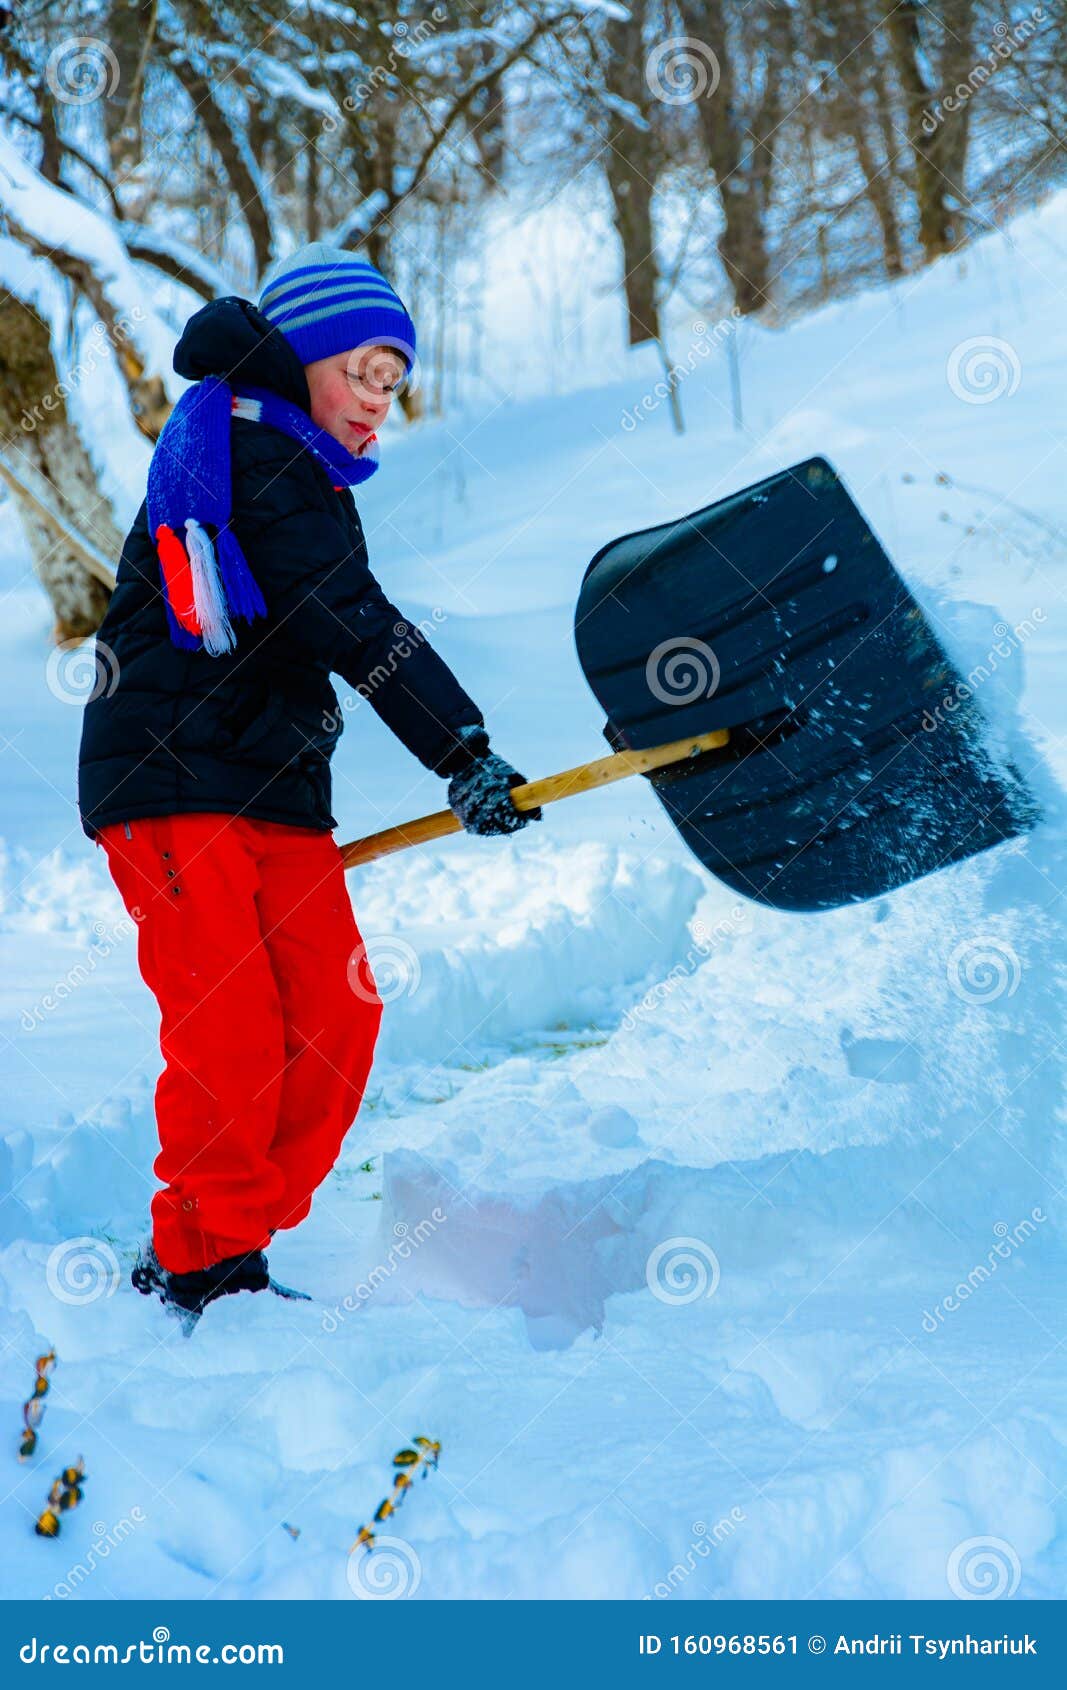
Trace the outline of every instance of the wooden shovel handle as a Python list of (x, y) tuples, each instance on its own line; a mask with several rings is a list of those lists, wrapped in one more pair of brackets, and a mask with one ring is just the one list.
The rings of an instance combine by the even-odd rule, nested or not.
[[(625, 750), (513, 788), (511, 794), (515, 807), (523, 812), (636, 774), (645, 773), (726, 745), (730, 731), (722, 729), (644, 750)], [(341, 847), (344, 867), (348, 869), (407, 848), (462, 831), (462, 824), (449, 808), (359, 839)]]

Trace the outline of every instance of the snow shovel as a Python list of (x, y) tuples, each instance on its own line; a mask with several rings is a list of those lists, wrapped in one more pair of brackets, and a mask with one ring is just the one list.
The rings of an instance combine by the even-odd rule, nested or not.
[[(783, 910), (814, 911), (868, 899), (1018, 835), (1039, 819), (1036, 804), (1018, 772), (989, 751), (985, 722), (916, 603), (830, 465), (818, 457), (683, 519), (622, 537), (598, 551), (585, 574), (574, 622), (579, 662), (608, 719), (604, 732), (615, 754), (512, 790), (518, 809), (532, 808), (637, 773), (646, 774), (682, 838), (702, 863), (737, 892)], [(462, 829), (450, 809), (343, 846), (345, 868)]]

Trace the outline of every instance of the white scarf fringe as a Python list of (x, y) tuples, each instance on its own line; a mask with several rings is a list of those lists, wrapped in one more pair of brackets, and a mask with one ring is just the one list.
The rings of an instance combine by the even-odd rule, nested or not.
[(186, 547), (190, 561), (194, 604), (199, 621), (205, 650), (211, 655), (221, 655), (235, 647), (236, 639), (230, 620), (213, 544), (203, 527), (194, 519), (186, 519)]

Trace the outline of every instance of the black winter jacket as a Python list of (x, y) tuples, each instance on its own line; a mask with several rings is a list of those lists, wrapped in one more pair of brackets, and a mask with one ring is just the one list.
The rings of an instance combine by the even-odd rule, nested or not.
[[(332, 830), (330, 760), (343, 723), (330, 671), (363, 693), (406, 747), (427, 767), (447, 776), (471, 759), (454, 735), (461, 726), (482, 726), (482, 715), (440, 657), (387, 598), (369, 568), (365, 538), (349, 489), (335, 490), (327, 471), (292, 438), (262, 423), (236, 418), (231, 422), (233, 528), (266, 601), (268, 617), (234, 622), (237, 648), (220, 657), (177, 649), (169, 635), (156, 552), (143, 505), (126, 539), (109, 608), (99, 630), (101, 688), (85, 707), (79, 764), (79, 805), (84, 831), (92, 838), (99, 826), (136, 817), (207, 810)], [(217, 374), (271, 389), (307, 412), (311, 404), (303, 367), (284, 337), (246, 300), (231, 297), (208, 304), (190, 320), (175, 351), (174, 368), (189, 380)]]

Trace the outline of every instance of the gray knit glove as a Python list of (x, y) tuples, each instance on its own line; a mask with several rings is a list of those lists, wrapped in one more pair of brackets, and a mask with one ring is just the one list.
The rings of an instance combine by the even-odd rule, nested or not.
[(460, 729), (460, 737), (470, 748), (472, 756), (467, 766), (451, 776), (447, 791), (449, 806), (468, 832), (483, 836), (512, 833), (543, 817), (540, 808), (521, 811), (516, 808), (510, 794), (511, 788), (525, 783), (527, 778), (490, 750), (484, 729)]

